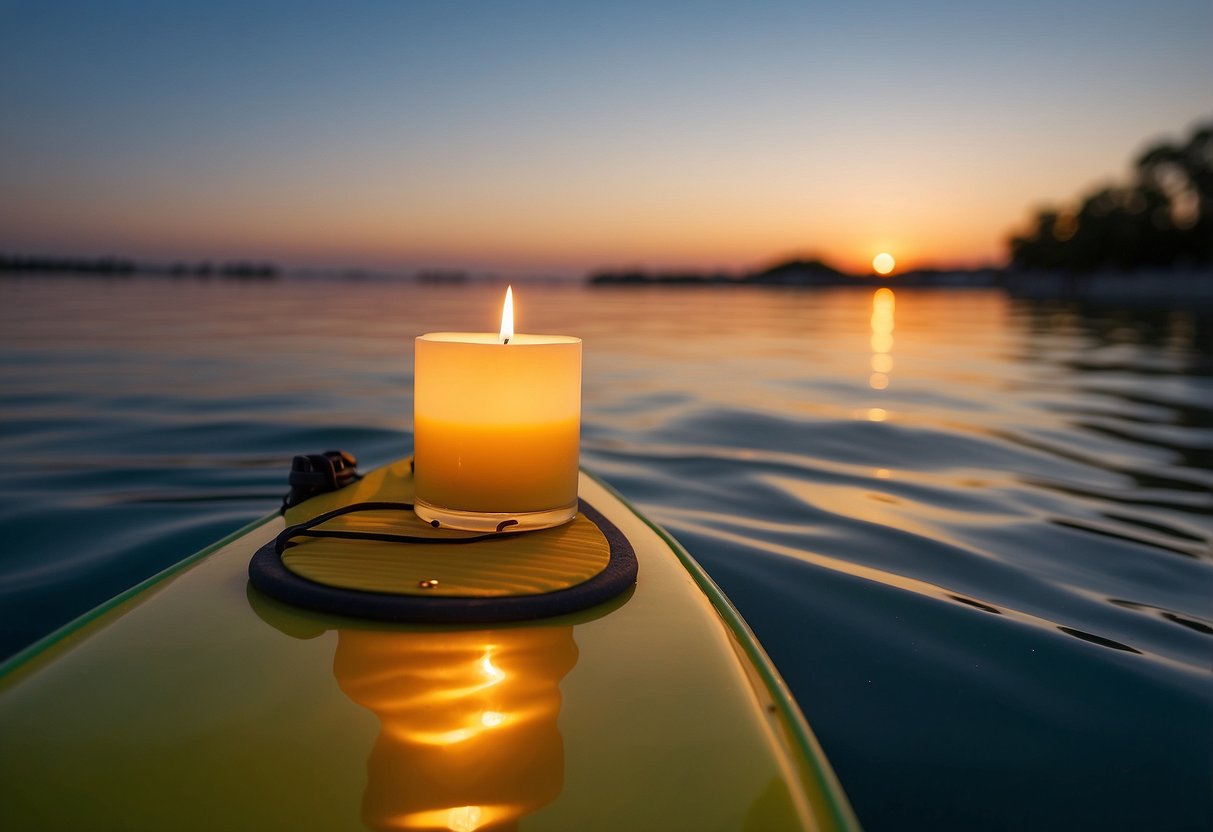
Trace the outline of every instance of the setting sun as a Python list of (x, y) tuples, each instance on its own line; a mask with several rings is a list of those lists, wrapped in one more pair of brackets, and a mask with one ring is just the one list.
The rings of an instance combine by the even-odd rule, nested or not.
[(881, 275), (889, 275), (894, 269), (896, 264), (894, 259), (890, 254), (881, 252), (872, 259), (872, 266), (875, 272)]

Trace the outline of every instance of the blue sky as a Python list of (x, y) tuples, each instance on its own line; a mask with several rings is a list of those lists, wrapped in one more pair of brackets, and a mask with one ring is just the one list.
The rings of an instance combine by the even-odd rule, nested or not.
[(0, 250), (200, 257), (260, 256), (295, 265), (367, 265), (402, 269), (447, 266), (568, 274), (610, 264), (739, 268), (810, 250), (852, 266), (887, 248), (905, 261), (980, 262), (1002, 256), (1006, 232), (1040, 202), (1065, 200), (1102, 181), (1126, 176), (1131, 156), (1156, 137), (1181, 137), (1196, 121), (1213, 117), (1213, 4), (1205, 2), (921, 3), (330, 3), (65, 3), (0, 3)]

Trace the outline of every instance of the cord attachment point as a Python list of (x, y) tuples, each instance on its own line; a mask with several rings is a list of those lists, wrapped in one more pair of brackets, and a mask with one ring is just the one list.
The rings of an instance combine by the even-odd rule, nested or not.
[(288, 479), (290, 490), (284, 498), (282, 511), (297, 505), (312, 497), (337, 490), (359, 479), (360, 475), (356, 471), (356, 458), (350, 453), (338, 450), (330, 450), (320, 454), (297, 455), (293, 458), (291, 471)]

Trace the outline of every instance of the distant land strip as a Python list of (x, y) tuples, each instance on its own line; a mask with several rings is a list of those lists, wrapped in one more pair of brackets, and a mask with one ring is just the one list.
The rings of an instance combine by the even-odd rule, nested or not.
[(0, 272), (10, 272), (36, 274), (89, 274), (103, 276), (159, 275), (181, 277), (221, 278), (251, 280), (277, 279), (281, 274), (281, 268), (272, 263), (237, 260), (217, 263), (207, 260), (193, 262), (183, 261), (156, 263), (115, 256), (108, 256), (89, 258), (46, 255), (25, 255), (0, 253)]
[(918, 269), (883, 277), (872, 274), (855, 274), (844, 272), (819, 259), (793, 259), (759, 271), (736, 275), (722, 272), (701, 273), (688, 271), (650, 272), (638, 269), (600, 271), (589, 275), (588, 282), (595, 286), (628, 285), (758, 285), (781, 286), (869, 286), (883, 284), (902, 286), (956, 286), (991, 287), (1003, 285), (1006, 270), (992, 266), (973, 269)]

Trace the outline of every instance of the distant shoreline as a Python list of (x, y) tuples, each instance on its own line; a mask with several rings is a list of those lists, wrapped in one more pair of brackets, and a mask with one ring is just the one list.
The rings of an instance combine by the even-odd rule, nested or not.
[(1004, 271), (993, 267), (969, 270), (941, 270), (929, 269), (909, 271), (887, 276), (850, 274), (827, 269), (809, 268), (788, 268), (738, 276), (720, 274), (617, 272), (596, 273), (587, 278), (587, 284), (597, 287), (626, 286), (767, 286), (805, 288), (818, 288), (899, 286), (904, 287), (931, 286), (957, 288), (990, 288), (1004, 285)]
[(965, 270), (923, 269), (886, 276), (845, 274), (815, 261), (787, 264), (765, 272), (742, 276), (628, 272), (600, 273), (589, 278), (589, 285), (599, 288), (648, 286), (681, 288), (734, 286), (738, 287), (771, 286), (798, 289), (835, 288), (873, 289), (883, 287), (895, 289), (1001, 289), (1013, 298), (1107, 303), (1190, 304), (1202, 307), (1213, 307), (1213, 268), (1203, 267), (1142, 269), (1134, 271), (1100, 271), (1080, 274), (1058, 271), (1044, 271), (993, 267)]
[(1048, 300), (1059, 299), (1096, 303), (1148, 303), (1187, 304), (1203, 307), (1213, 307), (1213, 268), (1166, 270), (1142, 270), (1131, 272), (1097, 272), (1086, 274), (1047, 272), (1012, 272), (1007, 275), (1004, 286), (1010, 296), (1015, 298)]
[[(597, 289), (651, 287), (668, 288), (772, 287), (799, 290), (847, 288), (869, 290), (885, 287), (897, 290), (930, 289), (999, 289), (1013, 298), (1033, 300), (1061, 300), (1097, 303), (1140, 303), (1173, 306), (1183, 304), (1204, 308), (1213, 308), (1213, 268), (1203, 267), (1141, 269), (1134, 271), (1103, 271), (1080, 274), (997, 267), (970, 269), (920, 269), (887, 276), (847, 274), (818, 261), (791, 261), (761, 272), (737, 276), (723, 273), (616, 271), (594, 273), (583, 279), (508, 278), (514, 282), (591, 287)], [(285, 270), (275, 264), (249, 261), (152, 263), (117, 257), (81, 258), (0, 255), (0, 277), (29, 278), (84, 277), (115, 279), (142, 277), (178, 279), (270, 281), (281, 279), (311, 279), (347, 282), (396, 281), (423, 286), (468, 286), (507, 279), (491, 274), (474, 275), (455, 270), (388, 273), (354, 269), (332, 270)]]
[(173, 277), (219, 278), (254, 280), (276, 279), (281, 276), (281, 269), (274, 263), (239, 260), (216, 262), (208, 260), (193, 261), (150, 262), (115, 256), (107, 256), (90, 258), (37, 255), (14, 255), (0, 253), (0, 273), (11, 273), (31, 275), (90, 275), (106, 277), (118, 277), (142, 275)]

